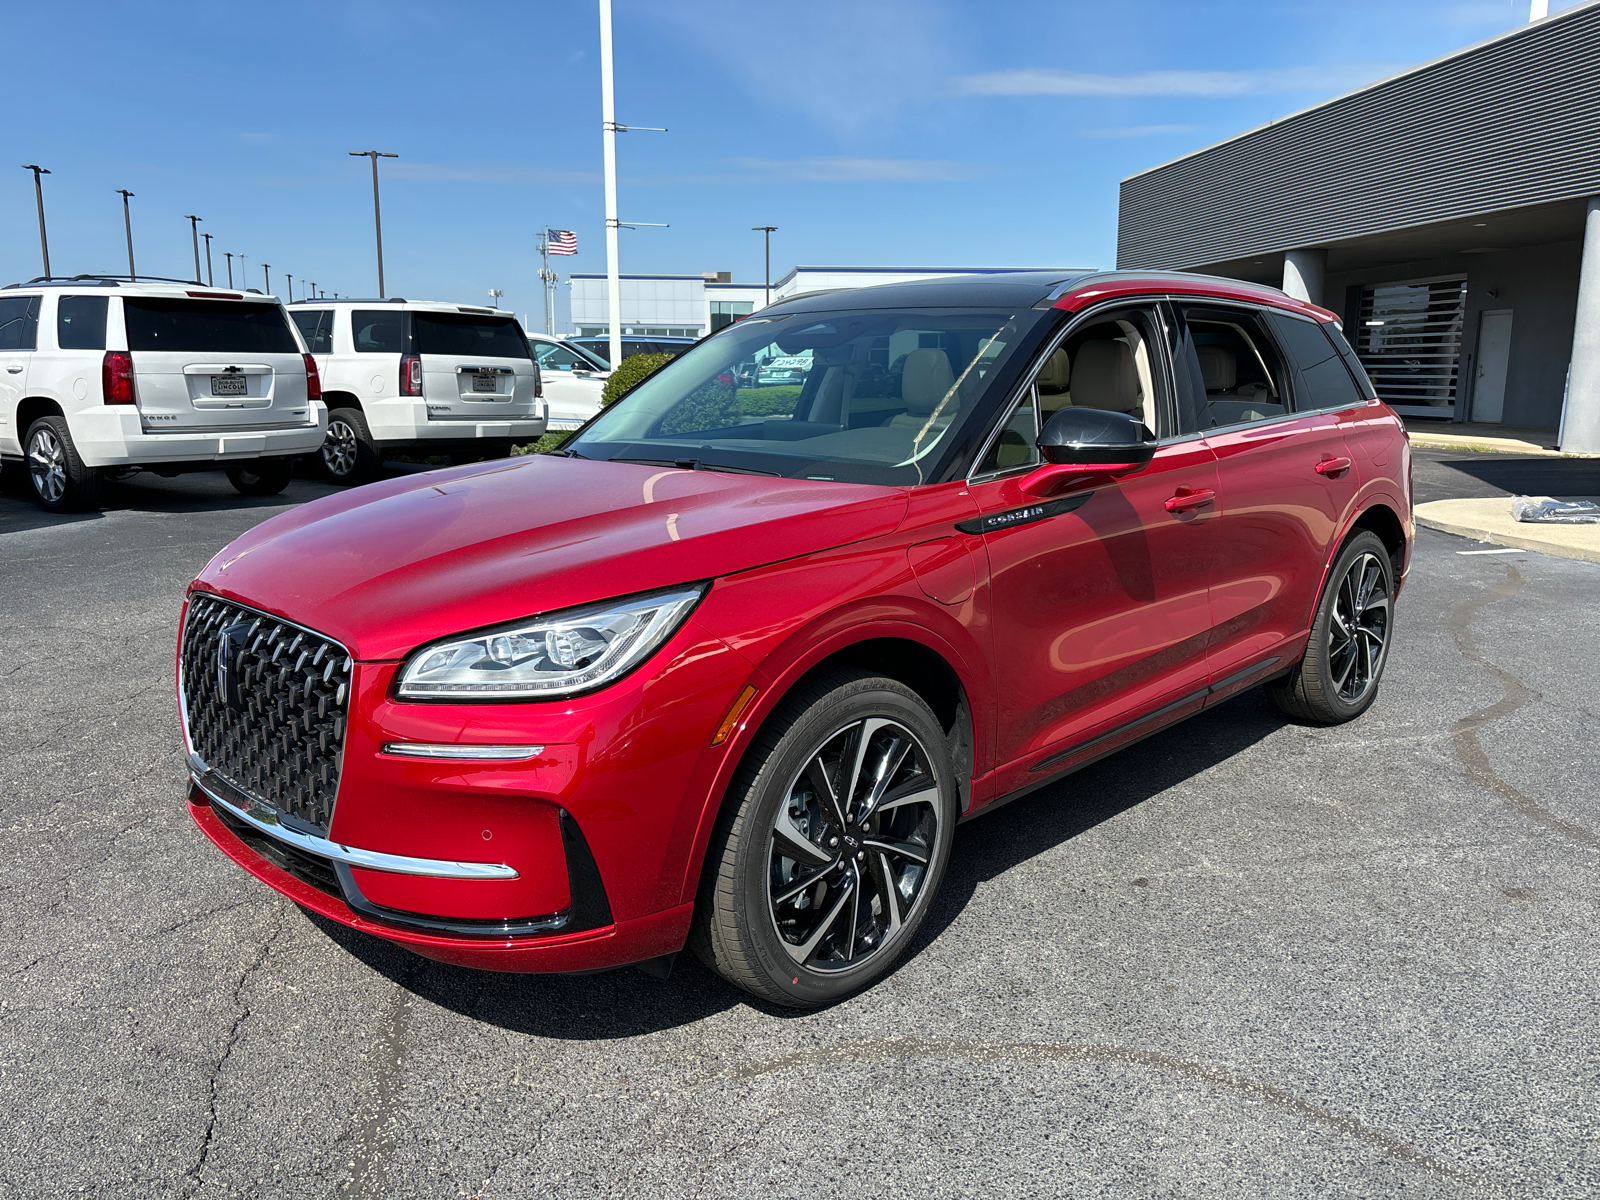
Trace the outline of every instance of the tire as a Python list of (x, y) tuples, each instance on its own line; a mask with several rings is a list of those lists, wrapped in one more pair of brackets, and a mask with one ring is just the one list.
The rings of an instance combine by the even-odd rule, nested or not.
[(292, 460), (287, 457), (262, 459), (226, 468), (226, 474), (231, 484), (241, 494), (247, 496), (270, 496), (280, 494), (289, 484), (292, 474)]
[(89, 510), (98, 507), (103, 479), (99, 471), (84, 464), (77, 452), (65, 419), (57, 415), (36, 419), (28, 429), (24, 449), (33, 496), (43, 509), (53, 512), (68, 512)]
[[(703, 961), (730, 982), (759, 998), (784, 1006), (806, 1009), (831, 1003), (870, 985), (888, 971), (924, 922), (947, 865), (958, 813), (956, 781), (944, 732), (923, 699), (898, 682), (854, 669), (826, 676), (788, 698), (762, 729), (734, 778), (708, 852), (690, 945)], [(842, 805), (831, 804), (828, 791), (853, 775), (852, 785), (839, 788)], [(875, 765), (893, 764), (882, 788), (874, 778)]]
[[(1393, 627), (1393, 567), (1386, 545), (1371, 531), (1360, 531), (1347, 542), (1335, 561), (1317, 609), (1305, 655), (1286, 676), (1265, 688), (1278, 708), (1291, 717), (1321, 724), (1339, 724), (1361, 715), (1375, 700), (1386, 660)], [(1352, 627), (1351, 612), (1356, 614), (1351, 635), (1344, 632)]]
[(381, 463), (381, 455), (373, 439), (363, 413), (356, 408), (339, 408), (330, 412), (328, 432), (318, 454), (318, 461), (324, 475), (333, 483), (345, 486), (354, 486), (375, 479)]

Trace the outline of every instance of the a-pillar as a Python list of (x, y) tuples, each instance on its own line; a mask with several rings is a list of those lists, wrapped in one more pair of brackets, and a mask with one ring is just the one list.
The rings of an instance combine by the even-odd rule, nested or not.
[(1282, 290), (1292, 297), (1321, 305), (1327, 264), (1327, 249), (1309, 248), (1285, 251)]
[(1562, 450), (1571, 453), (1600, 454), (1600, 197), (1592, 197), (1587, 204), (1585, 231), (1581, 259), (1574, 334), (1570, 364)]

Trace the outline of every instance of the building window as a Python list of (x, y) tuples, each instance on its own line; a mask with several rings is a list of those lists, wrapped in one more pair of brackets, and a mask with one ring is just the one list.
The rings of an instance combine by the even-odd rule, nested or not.
[(1465, 311), (1466, 277), (1436, 279), (1363, 287), (1356, 340), (1356, 353), (1379, 395), (1402, 413), (1443, 417), (1454, 414)]
[(710, 301), (710, 319), (712, 333), (735, 322), (739, 318), (753, 313), (753, 301)]

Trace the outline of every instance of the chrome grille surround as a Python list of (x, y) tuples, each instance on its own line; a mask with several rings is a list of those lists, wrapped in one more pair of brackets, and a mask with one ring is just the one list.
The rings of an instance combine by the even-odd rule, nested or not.
[(180, 655), (179, 687), (189, 751), (216, 776), (251, 800), (275, 809), (285, 826), (325, 837), (331, 824), (342, 762), (354, 660), (339, 642), (288, 621), (201, 591), (190, 596)]

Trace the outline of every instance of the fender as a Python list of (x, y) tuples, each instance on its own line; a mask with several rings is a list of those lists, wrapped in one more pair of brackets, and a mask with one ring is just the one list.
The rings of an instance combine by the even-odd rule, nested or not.
[(993, 750), (986, 725), (976, 713), (993, 711), (992, 680), (978, 665), (984, 660), (970, 633), (951, 614), (930, 603), (902, 595), (881, 595), (857, 600), (814, 616), (787, 632), (779, 645), (753, 665), (746, 684), (759, 688), (756, 696), (722, 747), (707, 746), (690, 777), (667, 861), (683, 855), (684, 868), (676, 889), (668, 890), (669, 869), (663, 871), (661, 905), (665, 907), (694, 900), (707, 848), (733, 775), (763, 724), (804, 675), (827, 658), (857, 643), (889, 637), (915, 642), (934, 653), (951, 668), (966, 695), (972, 727), (975, 778), (984, 773)]
[[(1334, 565), (1345, 544), (1364, 515), (1375, 507), (1383, 506), (1393, 511), (1402, 526), (1403, 540), (1401, 580), (1409, 568), (1414, 534), (1409, 509), (1399, 501), (1383, 486), (1391, 481), (1373, 481), (1372, 485), (1360, 489), (1347, 517), (1342, 523), (1323, 568), (1315, 595), (1312, 612), (1314, 618), (1315, 607), (1320, 601)], [(1307, 619), (1303, 633), (1309, 634), (1312, 619)], [(1398, 595), (1400, 579), (1396, 580), (1396, 591)]]

